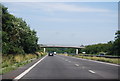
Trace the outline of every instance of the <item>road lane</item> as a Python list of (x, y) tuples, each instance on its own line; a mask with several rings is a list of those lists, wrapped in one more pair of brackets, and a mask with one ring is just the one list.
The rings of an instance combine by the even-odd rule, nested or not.
[(48, 56), (46, 56), (44, 57), (38, 61), (33, 65), (26, 70), (18, 76), (14, 79), (19, 79), (25, 75), (32, 69), (39, 63), (44, 59)]
[(86, 68), (90, 70), (90, 69), (96, 72), (96, 74), (101, 76), (105, 79), (118, 79), (119, 75), (118, 77), (118, 73), (120, 66), (106, 64), (104, 63), (100, 63), (92, 61), (87, 60), (83, 60), (76, 58), (75, 58), (68, 56), (59, 55), (60, 58), (64, 58), (65, 59), (70, 60), (75, 63), (79, 64), (80, 65), (85, 67), (83, 68)]
[(23, 77), (21, 78), (24, 79), (117, 79), (118, 77), (118, 67), (114, 66), (107, 65), (93, 62), (89, 61), (82, 60), (78, 59), (72, 58), (68, 56), (54, 55), (56, 56), (48, 56), (42, 61), (38, 64), (29, 72)]

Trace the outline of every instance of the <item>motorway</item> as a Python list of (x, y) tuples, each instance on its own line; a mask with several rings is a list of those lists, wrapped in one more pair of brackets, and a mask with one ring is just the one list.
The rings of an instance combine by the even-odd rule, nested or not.
[(59, 55), (56, 55), (52, 56), (47, 56), (41, 61), (33, 67), (30, 71), (20, 78), (21, 79), (118, 79), (118, 67), (120, 66), (113, 64), (114, 65), (110, 64), (102, 63), (94, 61), (82, 59), (74, 57)]
[(92, 61), (79, 59), (67, 56), (57, 55), (53, 56), (48, 56), (38, 64), (28, 73), (23, 77), (21, 78), (24, 79), (118, 79), (118, 66), (111, 65), (107, 64), (99, 63)]

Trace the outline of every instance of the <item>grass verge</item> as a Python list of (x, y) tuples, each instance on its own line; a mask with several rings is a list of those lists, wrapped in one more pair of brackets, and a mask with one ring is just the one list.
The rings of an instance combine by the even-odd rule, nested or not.
[(60, 53), (58, 55), (70, 56), (68, 54), (64, 54)]
[(20, 54), (12, 55), (14, 54), (7, 55), (3, 55), (2, 58), (2, 63), (0, 64), (1, 66), (0, 74), (3, 74), (9, 72), (18, 68), (19, 67), (29, 63), (38, 58), (41, 57), (45, 56), (47, 54), (45, 54), (41, 52), (36, 52), (36, 54)]
[(111, 58), (99, 57), (94, 57), (86, 56), (74, 55), (69, 55), (67, 56), (72, 56), (80, 58), (93, 60), (97, 61), (108, 62), (109, 63), (120, 64), (120, 60), (119, 59)]

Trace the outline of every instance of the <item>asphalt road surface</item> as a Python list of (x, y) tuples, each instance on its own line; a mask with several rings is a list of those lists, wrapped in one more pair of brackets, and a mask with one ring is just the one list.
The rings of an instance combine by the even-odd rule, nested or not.
[(92, 61), (81, 59), (76, 58), (68, 56), (58, 55), (54, 55), (56, 56), (48, 56), (46, 57), (39, 63), (26, 74), (20, 79), (118, 79), (118, 67), (117, 65), (113, 65), (102, 63)]
[[(45, 56), (44, 58), (36, 60), (36, 62), (34, 62), (25, 66), (21, 67), (17, 70), (6, 74), (7, 75), (3, 75), (3, 78), (7, 78), (15, 76), (14, 77), (14, 79), (19, 78), (19, 81), (26, 80), (28, 81), (28, 79), (30, 80), (34, 80), (35, 78), (35, 81), (38, 80), (47, 79), (47, 81), (54, 81), (49, 79), (69, 79), (69, 81), (76, 79), (84, 79), (82, 80), (88, 79), (88, 81), (91, 80), (96, 80), (96, 79), (101, 81), (101, 79), (104, 80), (118, 80), (119, 76), (119, 66), (116, 64), (110, 64), (108, 63), (95, 61), (84, 59), (68, 56), (59, 55), (55, 55), (53, 56)], [(27, 69), (19, 74), (19, 71), (21, 71), (21, 68), (27, 68)]]

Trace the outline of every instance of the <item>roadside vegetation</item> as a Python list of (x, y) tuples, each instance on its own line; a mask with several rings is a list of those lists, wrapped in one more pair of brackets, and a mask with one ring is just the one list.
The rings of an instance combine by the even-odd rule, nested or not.
[(84, 46), (86, 47), (80, 51), (83, 52), (84, 52), (88, 54), (98, 54), (102, 52), (107, 55), (120, 56), (120, 31), (119, 30), (114, 34), (116, 35), (115, 40), (116, 41), (110, 41), (107, 43), (102, 44), (102, 43), (91, 45)]
[[(116, 41), (111, 41), (107, 43), (103, 44), (99, 43), (101, 44), (97, 44), (85, 46), (85, 48), (81, 50), (81, 54), (82, 53), (84, 52), (84, 54), (74, 55), (70, 55), (73, 56), (81, 58), (94, 60), (106, 62), (118, 64), (120, 64), (120, 62), (119, 58), (110, 58), (100, 57), (92, 56), (92, 57), (88, 55), (98, 55), (102, 53), (103, 54), (105, 54), (105, 56), (116, 56), (120, 57), (120, 31), (119, 30), (114, 34), (116, 35), (115, 40)], [(85, 53), (87, 53), (88, 56), (84, 56), (87, 55)]]
[(18, 18), (8, 12), (8, 8), (7, 8), (2, 5), (0, 5), (2, 8), (2, 53), (5, 54), (19, 54), (32, 53), (36, 52), (39, 48), (38, 43), (37, 45), (38, 39), (37, 35), (36, 37), (36, 32), (35, 30), (31, 30), (29, 25), (21, 18)]
[(60, 53), (56, 55), (60, 55), (69, 56), (69, 54), (66, 54)]
[(14, 54), (7, 55), (3, 55), (2, 58), (2, 63), (1, 68), (2, 66), (0, 73), (1, 74), (3, 74), (10, 71), (18, 68), (19, 67), (29, 63), (38, 58), (45, 56), (47, 54), (40, 52), (36, 52), (36, 54), (18, 54), (14, 55)]
[(91, 56), (83, 56), (79, 54), (77, 55), (69, 55), (68, 53), (68, 56), (72, 56), (80, 58), (93, 60), (97, 61), (108, 62), (109, 63), (120, 64), (120, 60), (116, 58), (107, 58), (103, 57)]
[(0, 53), (2, 57), (2, 62), (0, 62), (0, 66), (1, 66), (0, 70), (0, 74), (3, 74), (11, 71), (21, 66), (31, 62), (36, 59), (41, 57), (45, 55), (41, 50), (38, 44), (38, 38), (36, 34), (36, 31), (35, 30), (31, 30), (29, 25), (21, 18), (16, 17), (8, 12), (8, 8), (1, 4), (0, 5), (0, 10), (1, 8), (0, 12), (1, 14), (2, 12), (2, 17), (0, 13), (0, 17), (2, 19), (2, 23), (1, 22), (0, 25), (2, 24), (2, 31), (1, 29), (0, 31), (0, 35), (2, 38), (2, 53)]

